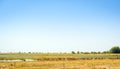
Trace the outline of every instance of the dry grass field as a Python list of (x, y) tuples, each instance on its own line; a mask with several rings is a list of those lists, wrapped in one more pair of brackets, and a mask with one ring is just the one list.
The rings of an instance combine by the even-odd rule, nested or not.
[[(58, 54), (57, 53), (55, 54), (51, 53), (47, 54), (43, 53), (44, 54), (38, 53), (40, 54), (32, 53), (1, 53), (0, 56), (0, 69), (120, 69), (120, 54), (60, 54), (62, 53)], [(33, 59), (33, 61), (26, 61), (26, 59)], [(15, 60), (22, 60), (20, 61), (13, 61)]]
[(0, 62), (0, 69), (120, 69), (120, 60), (118, 59), (94, 59), (90, 60), (66, 60), (62, 61), (64, 60), (56, 61), (41, 61), (27, 62)]

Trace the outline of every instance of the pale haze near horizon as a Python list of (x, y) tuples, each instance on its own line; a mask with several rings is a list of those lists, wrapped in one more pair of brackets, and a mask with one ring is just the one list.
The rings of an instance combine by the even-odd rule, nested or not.
[(120, 46), (120, 1), (118, 0), (0, 0), (0, 51), (3, 52), (20, 52), (18, 51), (25, 52), (62, 52), (81, 51), (104, 51), (108, 50), (113, 46)]

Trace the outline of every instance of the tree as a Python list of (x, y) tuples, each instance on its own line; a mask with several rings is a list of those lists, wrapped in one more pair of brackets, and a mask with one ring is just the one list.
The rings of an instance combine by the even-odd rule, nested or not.
[(110, 51), (112, 53), (120, 53), (120, 47), (119, 46), (115, 46), (111, 48)]
[(75, 54), (74, 50), (73, 52), (72, 50), (72, 54)]
[(78, 52), (77, 50), (77, 54), (80, 54), (79, 50)]

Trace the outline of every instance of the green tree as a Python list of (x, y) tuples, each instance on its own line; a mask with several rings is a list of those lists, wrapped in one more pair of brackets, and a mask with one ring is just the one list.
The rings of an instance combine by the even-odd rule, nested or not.
[(70, 53), (75, 54), (75, 52), (73, 51)]
[(115, 46), (111, 48), (110, 51), (112, 53), (120, 53), (120, 47), (119, 46)]

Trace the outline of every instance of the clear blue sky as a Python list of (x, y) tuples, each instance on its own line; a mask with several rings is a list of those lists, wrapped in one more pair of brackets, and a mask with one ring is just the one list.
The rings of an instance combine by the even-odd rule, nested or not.
[(82, 51), (100, 51), (109, 50), (112, 46), (119, 45), (120, 47), (120, 0), (0, 0), (0, 51), (3, 52), (10, 52), (21, 51), (30, 52), (28, 51), (34, 52), (32, 51), (39, 52), (61, 52)]

